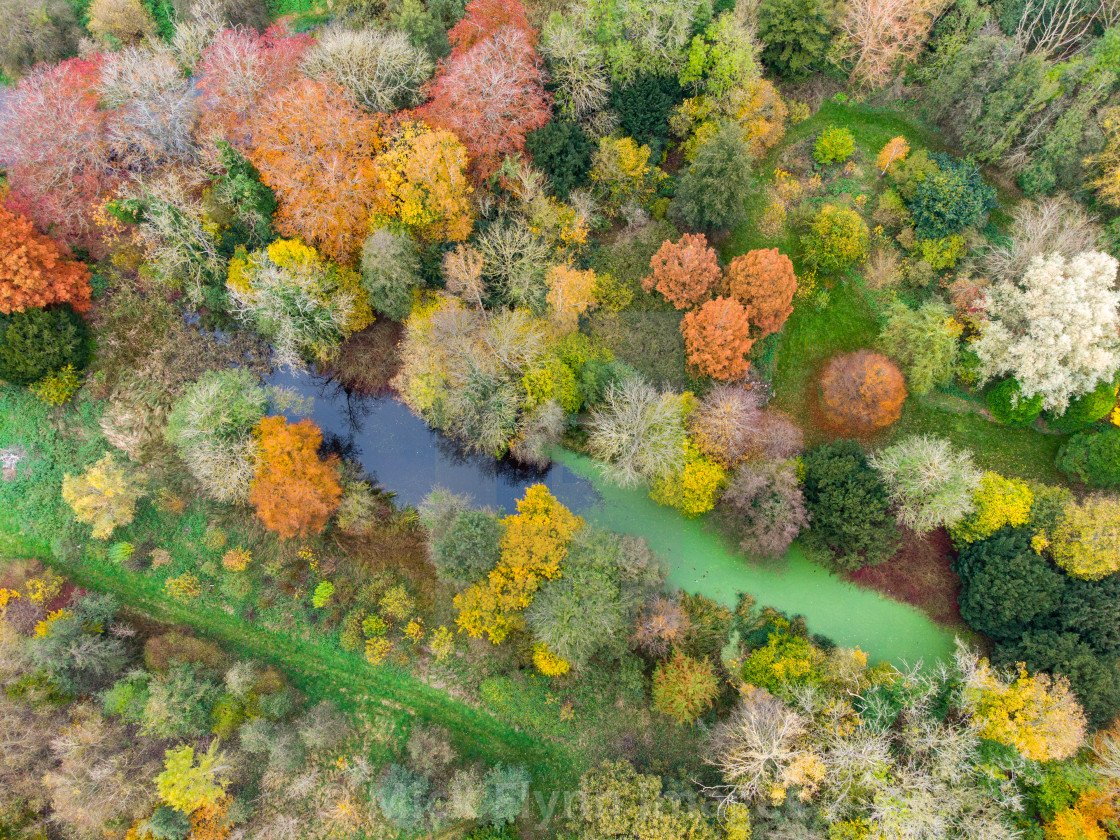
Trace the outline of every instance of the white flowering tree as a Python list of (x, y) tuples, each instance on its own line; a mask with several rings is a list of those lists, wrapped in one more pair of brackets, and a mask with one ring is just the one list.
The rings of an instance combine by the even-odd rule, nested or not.
[(1110, 380), (1120, 366), (1120, 293), (1115, 288), (1118, 260), (1100, 251), (1087, 251), (1068, 259), (1056, 254), (1035, 258), (1018, 283), (1003, 279), (985, 293), (985, 306), (989, 319), (973, 347), (980, 360), (980, 374), (984, 381), (1004, 374), (1016, 377), (1026, 398), (1043, 395), (1043, 407), (1059, 413), (1065, 410), (1071, 399), (1088, 392), (1102, 382)]

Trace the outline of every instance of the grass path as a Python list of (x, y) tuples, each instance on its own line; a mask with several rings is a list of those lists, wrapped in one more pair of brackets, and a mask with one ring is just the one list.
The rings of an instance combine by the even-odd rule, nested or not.
[(382, 727), (389, 722), (407, 728), (415, 720), (448, 728), (463, 756), (488, 762), (525, 763), (532, 772), (537, 790), (571, 789), (581, 772), (583, 763), (570, 747), (526, 733), (421, 681), (397, 668), (368, 665), (355, 657), (257, 626), (202, 602), (182, 603), (168, 599), (156, 581), (120, 568), (104, 569), (94, 562), (68, 563), (51, 556), (41, 543), (19, 532), (9, 516), (0, 515), (0, 563), (19, 557), (36, 557), (84, 588), (115, 595), (126, 607), (160, 622), (187, 625), (219, 643), (234, 654), (273, 664), (285, 671), (296, 687), (313, 700), (330, 699), (359, 721)]

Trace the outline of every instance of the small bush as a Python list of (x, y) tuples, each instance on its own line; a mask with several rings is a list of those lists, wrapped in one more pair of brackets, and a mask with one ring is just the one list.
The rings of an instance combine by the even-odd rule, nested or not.
[(846, 161), (854, 152), (855, 148), (854, 138), (847, 128), (831, 126), (822, 131), (818, 136), (814, 145), (813, 156), (816, 161), (821, 164), (827, 164)]
[(1023, 397), (1018, 381), (1012, 378), (1003, 381), (991, 388), (985, 396), (986, 405), (994, 418), (1000, 422), (1014, 426), (1029, 426), (1041, 413), (1043, 397), (1040, 393), (1030, 398)]
[(1070, 433), (1079, 431), (1109, 415), (1117, 403), (1118, 385), (1113, 382), (1102, 382), (1094, 390), (1071, 401), (1065, 412), (1057, 417), (1048, 412), (1046, 416), (1047, 426), (1063, 433)]
[(706, 659), (694, 659), (677, 650), (671, 659), (660, 662), (654, 672), (652, 691), (653, 705), (656, 710), (680, 723), (692, 722), (711, 707), (719, 692), (719, 685), (712, 663)]

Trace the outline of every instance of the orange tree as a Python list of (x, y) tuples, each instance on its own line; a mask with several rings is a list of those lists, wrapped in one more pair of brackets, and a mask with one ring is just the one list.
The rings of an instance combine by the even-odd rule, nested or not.
[(651, 274), (642, 279), (642, 286), (648, 292), (656, 290), (678, 309), (686, 309), (696, 305), (707, 299), (720, 278), (720, 270), (716, 253), (708, 244), (706, 237), (702, 234), (685, 234), (676, 243), (666, 240), (650, 260)]
[(734, 298), (720, 297), (708, 302), (685, 315), (681, 322), (681, 331), (684, 338), (688, 361), (703, 375), (724, 380), (741, 379), (747, 372), (750, 365), (747, 355), (753, 343), (749, 335), (750, 324), (747, 310)]
[(86, 312), (90, 305), (89, 271), (83, 263), (67, 259), (60, 248), (49, 238), (38, 233), (29, 218), (12, 212), (0, 204), (0, 315), (64, 302), (69, 303), (76, 311)]
[(866, 349), (834, 357), (826, 367), (820, 381), (821, 403), (829, 421), (843, 431), (850, 433), (867, 433), (890, 425), (898, 419), (907, 394), (902, 373), (891, 361), (881, 354)]
[(472, 0), (466, 5), (464, 15), (448, 33), (448, 39), (452, 47), (452, 58), (457, 57), (467, 52), (482, 40), (503, 28), (509, 27), (524, 34), (530, 46), (536, 48), (537, 32), (529, 21), (527, 11), (523, 5), (515, 0)]
[(719, 684), (714, 668), (709, 660), (691, 658), (677, 649), (671, 658), (658, 664), (653, 675), (652, 698), (655, 709), (681, 723), (692, 722), (711, 707), (719, 693)]
[(253, 146), (248, 156), (260, 172), (262, 181), (275, 192), (279, 205), (275, 220), (281, 234), (313, 243), (322, 253), (341, 263), (353, 262), (368, 231), (369, 215), (379, 191), (379, 177), (374, 158), (381, 151), (380, 120), (364, 113), (350, 103), (343, 89), (334, 84), (303, 78), (266, 101), (253, 118)]
[(318, 456), (318, 449), (322, 441), (321, 431), (310, 419), (291, 424), (282, 416), (273, 416), (262, 419), (256, 429), (258, 444), (258, 463), (250, 491), (250, 499), (262, 523), (285, 539), (298, 535), (303, 536), (322, 531), (327, 521), (340, 504), (342, 492), (334, 456), (324, 462)]
[(763, 337), (781, 329), (793, 309), (792, 302), (797, 286), (797, 281), (791, 260), (774, 248), (753, 250), (732, 260), (725, 272), (731, 296), (737, 299), (747, 311), (752, 324), (760, 329)]

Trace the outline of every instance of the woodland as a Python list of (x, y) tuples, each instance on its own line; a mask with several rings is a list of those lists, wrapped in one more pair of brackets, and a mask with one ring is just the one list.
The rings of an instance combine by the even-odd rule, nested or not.
[[(0, 840), (1106, 840), (1120, 837), (1120, 6), (1117, 0), (318, 0), (0, 0)], [(557, 498), (545, 481), (562, 451), (592, 459), (597, 481), (631, 490), (719, 535), (747, 567), (778, 569), (796, 551), (841, 580), (905, 603), (958, 638), (952, 656), (882, 662), (822, 634), (809, 615), (775, 609), (745, 590), (712, 598), (666, 583), (674, 560)], [(508, 511), (436, 485), (417, 506), (395, 497), (393, 474), (370, 475), (353, 450), (311, 420), (313, 402), (270, 377), (308, 369), (355, 395), (402, 402), (453, 450), (535, 478)]]

